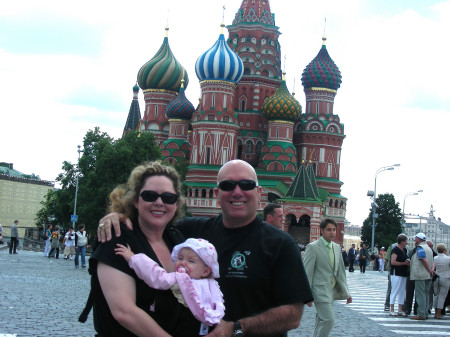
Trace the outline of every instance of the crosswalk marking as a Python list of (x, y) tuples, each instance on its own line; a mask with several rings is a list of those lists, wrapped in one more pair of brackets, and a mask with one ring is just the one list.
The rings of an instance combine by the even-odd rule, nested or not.
[[(366, 274), (354, 273), (347, 273), (347, 280), (353, 302), (347, 305), (348, 308), (364, 315), (369, 319), (376, 323), (389, 328), (393, 334), (404, 337), (407, 336), (415, 337), (424, 336), (450, 336), (450, 318), (448, 314), (444, 320), (437, 320), (433, 318), (433, 312), (426, 321), (418, 321), (410, 320), (409, 317), (400, 317), (390, 316), (388, 312), (384, 311), (384, 305), (387, 287), (387, 273), (366, 272)], [(346, 304), (346, 300), (336, 301), (342, 304)], [(399, 307), (395, 303), (395, 311)]]

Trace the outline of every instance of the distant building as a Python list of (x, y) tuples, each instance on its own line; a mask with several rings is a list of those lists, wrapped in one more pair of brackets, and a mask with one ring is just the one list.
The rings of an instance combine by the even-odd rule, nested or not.
[(349, 223), (345, 223), (344, 226), (344, 231), (345, 235), (357, 236), (360, 237), (361, 235), (361, 226), (356, 225), (352, 225)]
[(359, 236), (344, 234), (343, 244), (345, 251), (346, 249), (347, 253), (352, 244), (355, 244), (355, 249), (356, 249), (360, 248), (361, 240), (360, 236)]
[(408, 246), (413, 248), (414, 242), (414, 238), (417, 233), (421, 232), (425, 234), (427, 239), (433, 241), (435, 247), (437, 243), (444, 243), (448, 249), (450, 246), (450, 226), (442, 222), (440, 218), (436, 219), (434, 215), (434, 210), (432, 205), (428, 217), (405, 215), (405, 224), (403, 228), (405, 234), (408, 238)]
[(3, 235), (8, 238), (10, 234), (10, 227), (15, 220), (19, 220), (19, 237), (23, 237), (26, 227), (35, 228), (35, 223), (36, 214), (42, 207), (41, 203), (48, 191), (54, 187), (53, 183), (49, 181), (44, 181), (34, 174), (27, 175), (13, 169), (13, 164), (1, 162), (0, 165), (0, 222), (3, 227)]

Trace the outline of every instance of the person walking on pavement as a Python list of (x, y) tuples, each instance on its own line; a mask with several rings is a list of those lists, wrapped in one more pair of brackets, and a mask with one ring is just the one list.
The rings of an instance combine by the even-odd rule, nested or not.
[(18, 227), (19, 221), (17, 220), (16, 219), (11, 227), (11, 230), (10, 239), (11, 237), (9, 249), (9, 254), (18, 254), (16, 250), (17, 250), (18, 239), (19, 237), (18, 231)]
[(75, 234), (75, 251), (76, 249), (75, 259), (74, 263), (76, 268), (79, 268), (79, 257), (81, 254), (81, 262), (82, 268), (85, 268), (86, 266), (85, 256), (88, 239), (87, 241), (87, 234), (85, 230), (85, 226), (84, 224), (80, 224), (78, 228), (79, 228), (77, 232)]
[(73, 229), (73, 227), (70, 227), (65, 235), (64, 242), (65, 246), (64, 253), (64, 257), (66, 260), (68, 259), (72, 260), (72, 258), (75, 254), (75, 235), (76, 235)]
[(59, 259), (59, 253), (60, 239), (61, 235), (59, 231), (59, 226), (57, 225), (56, 224), (55, 229), (51, 234), (50, 240), (51, 242), (51, 250), (49, 251), (48, 258), (50, 259), (52, 255), (53, 251), (55, 251), (55, 258), (58, 259)]
[(380, 272), (384, 272), (385, 263), (385, 259), (386, 255), (385, 247), (383, 247), (380, 249), (378, 261), (379, 263), (379, 270)]
[(52, 226), (53, 225), (49, 224), (46, 229), (44, 233), (45, 242), (44, 253), (44, 257), (48, 257), (51, 248), (50, 239), (52, 231)]
[(444, 307), (444, 303), (450, 287), (450, 257), (446, 255), (447, 251), (444, 243), (438, 243), (437, 246), (437, 251), (438, 255), (434, 258), (435, 270), (437, 275), (439, 275), (438, 279), (434, 281), (434, 302), (435, 314), (434, 318), (439, 319), (443, 318), (442, 314), (442, 310)]
[[(352, 298), (349, 293), (343, 260), (340, 251), (340, 246), (332, 241), (336, 236), (337, 225), (335, 221), (331, 219), (326, 218), (320, 222), (320, 229), (321, 237), (317, 240), (307, 245), (304, 260), (305, 269), (310, 283), (316, 309), (316, 319), (313, 337), (328, 337), (334, 325), (333, 301), (347, 299), (347, 304), (352, 303)], [(311, 307), (312, 301), (306, 304)]]
[(350, 248), (348, 253), (349, 267), (349, 272), (354, 272), (354, 264), (356, 255), (355, 248), (355, 244), (352, 244), (351, 248)]
[(426, 320), (428, 316), (429, 289), (431, 281), (431, 278), (435, 273), (433, 269), (433, 253), (426, 243), (426, 237), (424, 233), (418, 233), (415, 237), (415, 243), (417, 248), (416, 253), (412, 256), (411, 263), (410, 279), (415, 281), (415, 293), (418, 306), (416, 316), (411, 316), (410, 319), (417, 320)]
[(366, 244), (363, 244), (363, 246), (360, 250), (360, 260), (359, 258), (360, 273), (365, 273), (366, 269), (367, 262), (369, 259), (369, 255)]

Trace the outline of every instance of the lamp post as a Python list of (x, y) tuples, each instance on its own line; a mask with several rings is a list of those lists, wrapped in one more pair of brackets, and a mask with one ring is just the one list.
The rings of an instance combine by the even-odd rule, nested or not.
[(378, 207), (376, 203), (376, 183), (378, 174), (384, 171), (390, 170), (394, 170), (394, 168), (400, 166), (400, 164), (393, 164), (395, 165), (385, 166), (380, 168), (376, 171), (373, 195), (372, 212), (372, 231), (371, 244), (372, 254), (374, 251), (374, 246), (375, 226), (375, 222), (378, 215), (376, 211)]
[(420, 190), (416, 191), (407, 193), (404, 197), (402, 213), (402, 225), (403, 229), (405, 225), (405, 204), (406, 198), (412, 195), (417, 195), (422, 192), (423, 192), (423, 190)]
[[(75, 227), (76, 219), (75, 221), (76, 213), (77, 203), (78, 185), (79, 171), (76, 177), (76, 187), (74, 205), (74, 210), (73, 214), (72, 225), (75, 231)], [(80, 145), (78, 145), (78, 151), (77, 149), (78, 155), (78, 168), (79, 166), (80, 154), (84, 151), (82, 150)]]

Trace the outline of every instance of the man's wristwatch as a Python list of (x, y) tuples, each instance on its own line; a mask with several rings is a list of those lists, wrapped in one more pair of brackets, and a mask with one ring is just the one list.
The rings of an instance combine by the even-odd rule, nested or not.
[(234, 324), (234, 328), (233, 332), (232, 337), (243, 337), (244, 335), (244, 333), (242, 329), (241, 325), (239, 321), (235, 321)]

